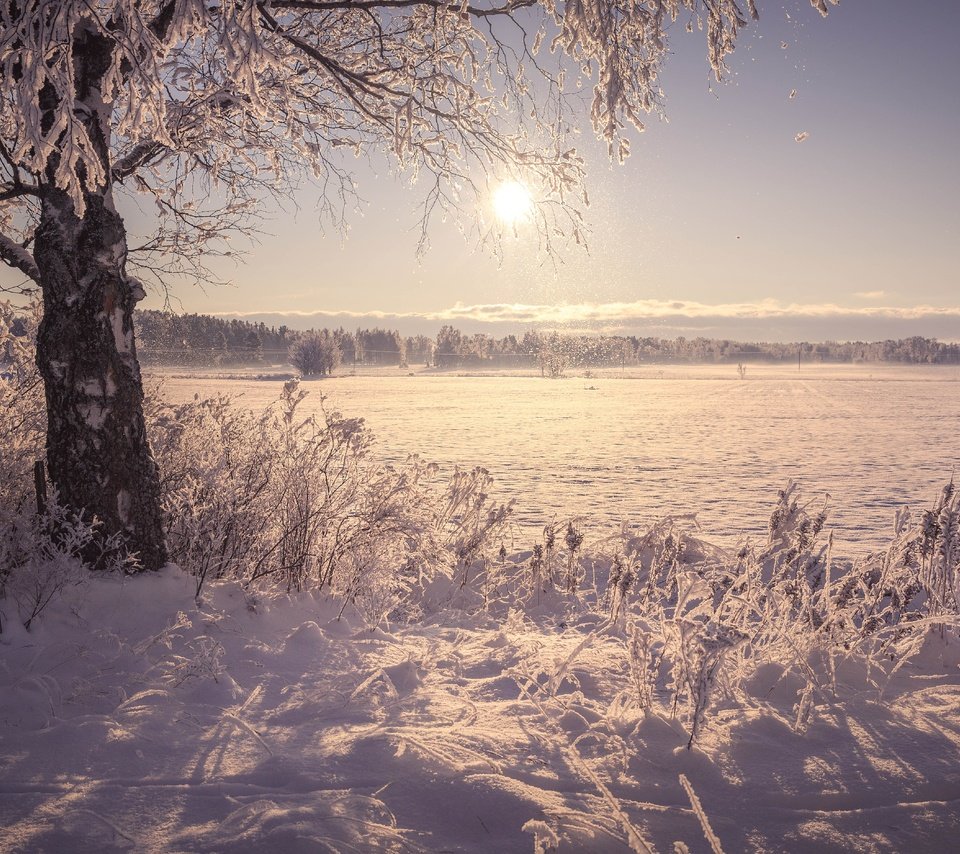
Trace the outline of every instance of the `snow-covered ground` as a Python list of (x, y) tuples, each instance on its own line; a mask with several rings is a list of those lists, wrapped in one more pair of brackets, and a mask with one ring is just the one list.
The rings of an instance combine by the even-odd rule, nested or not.
[[(527, 547), (548, 521), (580, 515), (589, 527), (650, 522), (672, 513), (696, 513), (707, 540), (732, 547), (743, 534), (762, 539), (777, 492), (790, 478), (799, 482), (809, 500), (830, 493), (830, 520), (839, 552), (856, 556), (889, 542), (895, 510), (905, 504), (924, 507), (932, 501), (956, 464), (956, 437), (960, 432), (960, 368), (804, 365), (804, 369), (748, 365), (745, 380), (739, 381), (736, 366), (663, 366), (601, 371), (588, 378), (574, 374), (560, 380), (510, 376), (463, 377), (415, 368), (413, 377), (392, 367), (375, 376), (346, 376), (302, 383), (312, 393), (301, 406), (301, 414), (319, 405), (321, 392), (348, 417), (364, 417), (375, 435), (379, 453), (387, 460), (402, 460), (414, 452), (444, 468), (483, 466), (492, 473), (498, 500), (516, 499), (517, 547)], [(164, 382), (164, 396), (173, 401), (220, 393), (242, 395), (238, 402), (258, 410), (278, 398), (279, 380), (214, 379), (214, 373), (170, 370)], [(259, 368), (261, 374), (283, 376), (279, 368)]]
[[(208, 577), (198, 604), (196, 579), (174, 567), (146, 576), (89, 575), (62, 561), (17, 564), (0, 611), (0, 852), (144, 852), (609, 851), (947, 851), (960, 839), (960, 581), (960, 511), (955, 493), (945, 488), (931, 514), (900, 515), (896, 541), (888, 534), (894, 507), (931, 508), (955, 461), (958, 380), (951, 372), (888, 372), (880, 378), (832, 373), (815, 378), (749, 369), (746, 380), (665, 368), (663, 377), (467, 378), (450, 376), (350, 377), (306, 384), (346, 413), (367, 415), (387, 459), (419, 451), (445, 466), (486, 464), (500, 480), (500, 498), (516, 498), (521, 521), (515, 541), (466, 550), (458, 539), (419, 580), (402, 558), (350, 552), (359, 573), (315, 592), (277, 593), (286, 575), (242, 586)], [(168, 398), (232, 391), (254, 409), (276, 399), (278, 382), (168, 379)], [(699, 511), (710, 538), (729, 546), (743, 529), (754, 534), (754, 547), (723, 551), (692, 535), (684, 519), (605, 535), (602, 527), (621, 516), (636, 522), (684, 510)], [(767, 534), (777, 490), (789, 476), (834, 494), (825, 530), (820, 503), (784, 491)], [(545, 535), (538, 522), (580, 513), (584, 540), (573, 526)], [(853, 566), (845, 559), (877, 544), (891, 549)], [(191, 440), (207, 436), (182, 413)]]
[(838, 667), (836, 692), (817, 692), (807, 727), (797, 727), (795, 707), (802, 682), (772, 664), (758, 669), (738, 701), (719, 705), (692, 751), (682, 724), (660, 713), (646, 717), (616, 701), (630, 680), (622, 635), (594, 610), (546, 602), (539, 608), (498, 616), (444, 609), (418, 625), (389, 632), (364, 628), (349, 612), (337, 621), (338, 604), (306, 594), (250, 599), (234, 584), (211, 585), (204, 605), (193, 603), (194, 580), (172, 568), (156, 576), (92, 578), (54, 602), (29, 634), (10, 620), (0, 638), (0, 850), (7, 852), (223, 852), (406, 851), (533, 852), (537, 828), (544, 851), (555, 833), (562, 851), (687, 850), (711, 850), (681, 778), (688, 780), (723, 851), (950, 851), (960, 836), (960, 649), (933, 636), (919, 657), (890, 680), (853, 662)]

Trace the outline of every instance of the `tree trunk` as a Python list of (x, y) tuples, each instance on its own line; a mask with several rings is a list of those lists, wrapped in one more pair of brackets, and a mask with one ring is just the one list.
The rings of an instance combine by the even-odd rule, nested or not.
[[(104, 91), (104, 81), (113, 61), (114, 40), (90, 19), (77, 24), (72, 52), (74, 79), (73, 116), (82, 122), (105, 177), (92, 188), (84, 164), (77, 165), (77, 180), (82, 184), (85, 204), (82, 214), (55, 178), (60, 154), (49, 156), (34, 249), (44, 301), (44, 315), (38, 333), (37, 364), (44, 381), (48, 419), (47, 444), (48, 470), (61, 504), (83, 513), (85, 520), (99, 519), (98, 543), (118, 534), (121, 552), (137, 555), (143, 569), (158, 569), (166, 562), (158, 473), (145, 433), (142, 382), (135, 349), (132, 315), (136, 300), (144, 295), (139, 282), (126, 276), (126, 232), (113, 204), (110, 146), (111, 91)], [(43, 128), (51, 128), (60, 99), (48, 81), (39, 93)], [(96, 541), (90, 558), (98, 559)]]
[(95, 515), (102, 522), (101, 537), (120, 534), (124, 551), (137, 555), (144, 569), (158, 569), (166, 559), (161, 513), (158, 472), (145, 433), (142, 381), (135, 348), (132, 315), (135, 303), (142, 294), (139, 283), (125, 276), (126, 238), (122, 220), (113, 208), (109, 187), (98, 193), (87, 193), (86, 209), (81, 219), (66, 193), (50, 188), (44, 196), (34, 255), (41, 274), (44, 312), (38, 335), (37, 363), (44, 381), (48, 416), (47, 451), (49, 472), (62, 504), (82, 512), (88, 521)]

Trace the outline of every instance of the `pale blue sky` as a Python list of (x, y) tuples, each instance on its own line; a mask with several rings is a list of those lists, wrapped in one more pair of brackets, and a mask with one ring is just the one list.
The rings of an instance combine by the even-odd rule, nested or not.
[[(216, 268), (235, 283), (231, 288), (175, 290), (185, 311), (253, 314), (297, 326), (332, 321), (298, 314), (344, 312), (332, 322), (354, 325), (392, 319), (429, 333), (453, 316), (465, 327), (514, 332), (522, 319), (671, 336), (698, 334), (752, 338), (874, 338), (918, 334), (960, 339), (960, 226), (958, 142), (960, 135), (960, 54), (954, 45), (960, 28), (960, 4), (949, 0), (845, 0), (824, 20), (803, 0), (760, 2), (761, 20), (743, 32), (727, 84), (711, 85), (701, 35), (676, 30), (663, 80), (668, 124), (651, 117), (646, 132), (633, 138), (632, 155), (624, 166), (609, 165), (603, 146), (585, 135), (580, 149), (590, 164), (590, 253), (572, 247), (555, 267), (538, 257), (534, 242), (523, 234), (507, 240), (502, 263), (473, 249), (450, 224), (433, 223), (431, 251), (416, 258), (417, 194), (386, 175), (358, 170), (359, 191), (370, 204), (345, 237), (319, 230), (312, 192), (302, 192), (297, 216), (273, 212), (245, 264)], [(916, 307), (940, 309), (936, 317)]]

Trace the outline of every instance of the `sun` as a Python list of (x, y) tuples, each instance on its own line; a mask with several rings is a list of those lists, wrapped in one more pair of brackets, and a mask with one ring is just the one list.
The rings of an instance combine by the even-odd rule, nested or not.
[(533, 206), (532, 196), (526, 186), (516, 180), (507, 180), (500, 184), (494, 192), (493, 197), (493, 206), (497, 217), (503, 224), (512, 226), (529, 218), (532, 212)]

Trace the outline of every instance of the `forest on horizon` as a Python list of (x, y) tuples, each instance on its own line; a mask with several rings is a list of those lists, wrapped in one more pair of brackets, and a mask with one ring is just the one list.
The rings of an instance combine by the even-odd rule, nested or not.
[(317, 334), (335, 339), (343, 365), (427, 365), (440, 368), (477, 367), (500, 368), (543, 367), (545, 363), (559, 361), (566, 367), (631, 366), (648, 363), (788, 363), (797, 361), (831, 363), (960, 364), (960, 345), (919, 336), (870, 342), (742, 342), (728, 339), (567, 334), (557, 331), (526, 330), (522, 335), (493, 336), (485, 333), (469, 334), (445, 324), (434, 338), (423, 334), (404, 336), (397, 330), (378, 328), (299, 330), (201, 314), (183, 314), (144, 309), (135, 313), (140, 359), (147, 365), (220, 365), (286, 361), (291, 346), (306, 336)]

